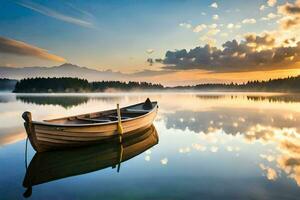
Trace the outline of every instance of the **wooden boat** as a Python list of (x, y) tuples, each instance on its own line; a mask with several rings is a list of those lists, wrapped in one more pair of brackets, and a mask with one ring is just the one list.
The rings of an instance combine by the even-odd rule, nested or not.
[[(114, 141), (118, 141), (120, 137), (125, 138), (133, 134), (138, 130), (144, 129), (152, 125), (157, 113), (158, 107), (157, 102), (151, 102), (148, 98), (145, 102), (125, 107), (118, 110), (116, 109), (67, 117), (41, 121), (32, 121), (31, 112), (24, 112), (22, 116), (25, 121), (24, 125), (29, 139), (34, 149), (39, 152), (75, 147), (89, 145), (101, 142)], [(120, 125), (122, 130), (120, 132)], [(119, 110), (119, 116), (117, 114)]]
[(97, 171), (108, 167), (117, 168), (119, 172), (121, 163), (126, 161), (138, 155), (157, 144), (159, 139), (155, 128), (153, 125), (143, 130), (137, 131), (136, 134), (130, 136), (123, 140), (122, 144), (114, 143), (98, 144), (86, 147), (56, 151), (37, 153), (35, 154), (28, 167), (23, 182), (23, 186), (28, 189), (24, 194), (25, 198), (31, 196), (32, 186), (41, 184), (56, 180)]

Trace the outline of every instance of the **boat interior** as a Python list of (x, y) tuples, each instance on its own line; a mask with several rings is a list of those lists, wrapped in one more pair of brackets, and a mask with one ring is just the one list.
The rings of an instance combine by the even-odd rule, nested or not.
[[(113, 109), (115, 110), (111, 110), (99, 112), (80, 115), (62, 118), (49, 120), (45, 120), (43, 121), (49, 123), (62, 124), (85, 124), (102, 123), (106, 123), (118, 121), (117, 109)], [(143, 103), (142, 103), (126, 107), (120, 109), (121, 116), (121, 120), (126, 120), (138, 117), (146, 114), (150, 112), (157, 104), (157, 102), (150, 102), (150, 105), (145, 106), (147, 102)]]

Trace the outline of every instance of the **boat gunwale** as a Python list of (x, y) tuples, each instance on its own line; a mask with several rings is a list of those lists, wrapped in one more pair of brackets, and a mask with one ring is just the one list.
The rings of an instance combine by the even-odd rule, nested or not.
[[(32, 121), (31, 123), (34, 125), (52, 126), (63, 127), (88, 127), (93, 126), (108, 125), (117, 124), (118, 122), (119, 121), (103, 122), (96, 123), (78, 124), (65, 124), (51, 123), (46, 121), (59, 120), (66, 119), (74, 117), (83, 116), (81, 115), (95, 114), (99, 113), (113, 111), (117, 109), (109, 109), (111, 110), (106, 110), (98, 112), (90, 113), (83, 114), (65, 117), (62, 118), (52, 119), (41, 121)], [(136, 117), (125, 119), (124, 119), (120, 122), (126, 122), (131, 121), (145, 117), (153, 113), (153, 111), (157, 110), (158, 106), (158, 105), (157, 101), (153, 101), (155, 102), (151, 102), (156, 105), (150, 110), (146, 113)], [(132, 107), (137, 106), (144, 103), (143, 101), (142, 103), (134, 104), (129, 106), (123, 107), (120, 109), (124, 109)], [(145, 111), (147, 111), (146, 109)]]

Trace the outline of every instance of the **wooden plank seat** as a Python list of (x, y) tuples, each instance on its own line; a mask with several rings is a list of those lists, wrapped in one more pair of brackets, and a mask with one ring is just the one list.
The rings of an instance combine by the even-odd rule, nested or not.
[(86, 118), (80, 117), (76, 117), (76, 119), (84, 121), (92, 122), (99, 123), (104, 123), (109, 122), (112, 120), (96, 119)]
[[(118, 117), (113, 115), (111, 115), (107, 116), (107, 117), (114, 120), (118, 120)], [(128, 119), (132, 117), (129, 117), (121, 116), (122, 121), (124, 119)]]
[(129, 113), (133, 113), (144, 114), (150, 112), (146, 110), (130, 109), (126, 109), (127, 112)]

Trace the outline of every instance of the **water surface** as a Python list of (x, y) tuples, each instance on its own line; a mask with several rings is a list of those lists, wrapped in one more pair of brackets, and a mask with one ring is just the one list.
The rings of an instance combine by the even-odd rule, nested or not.
[[(298, 199), (300, 191), (300, 95), (294, 93), (289, 95), (264, 93), (166, 93), (96, 94), (87, 94), (83, 95), (69, 94), (34, 94), (18, 95), (6, 93), (0, 93), (0, 167), (1, 171), (0, 182), (0, 191), (1, 199), (22, 199), (25, 189), (22, 184), (25, 173), (24, 152), (26, 135), (23, 127), (22, 112), (26, 110), (31, 111), (35, 120), (92, 112), (113, 108), (119, 103), (123, 106), (142, 101), (148, 97), (159, 102), (159, 112), (154, 124), (159, 137), (159, 143), (142, 153), (122, 163), (120, 170), (109, 167), (80, 175), (63, 178), (34, 186), (30, 199), (181, 199)], [(29, 144), (28, 155), (28, 165), (35, 153)]]

